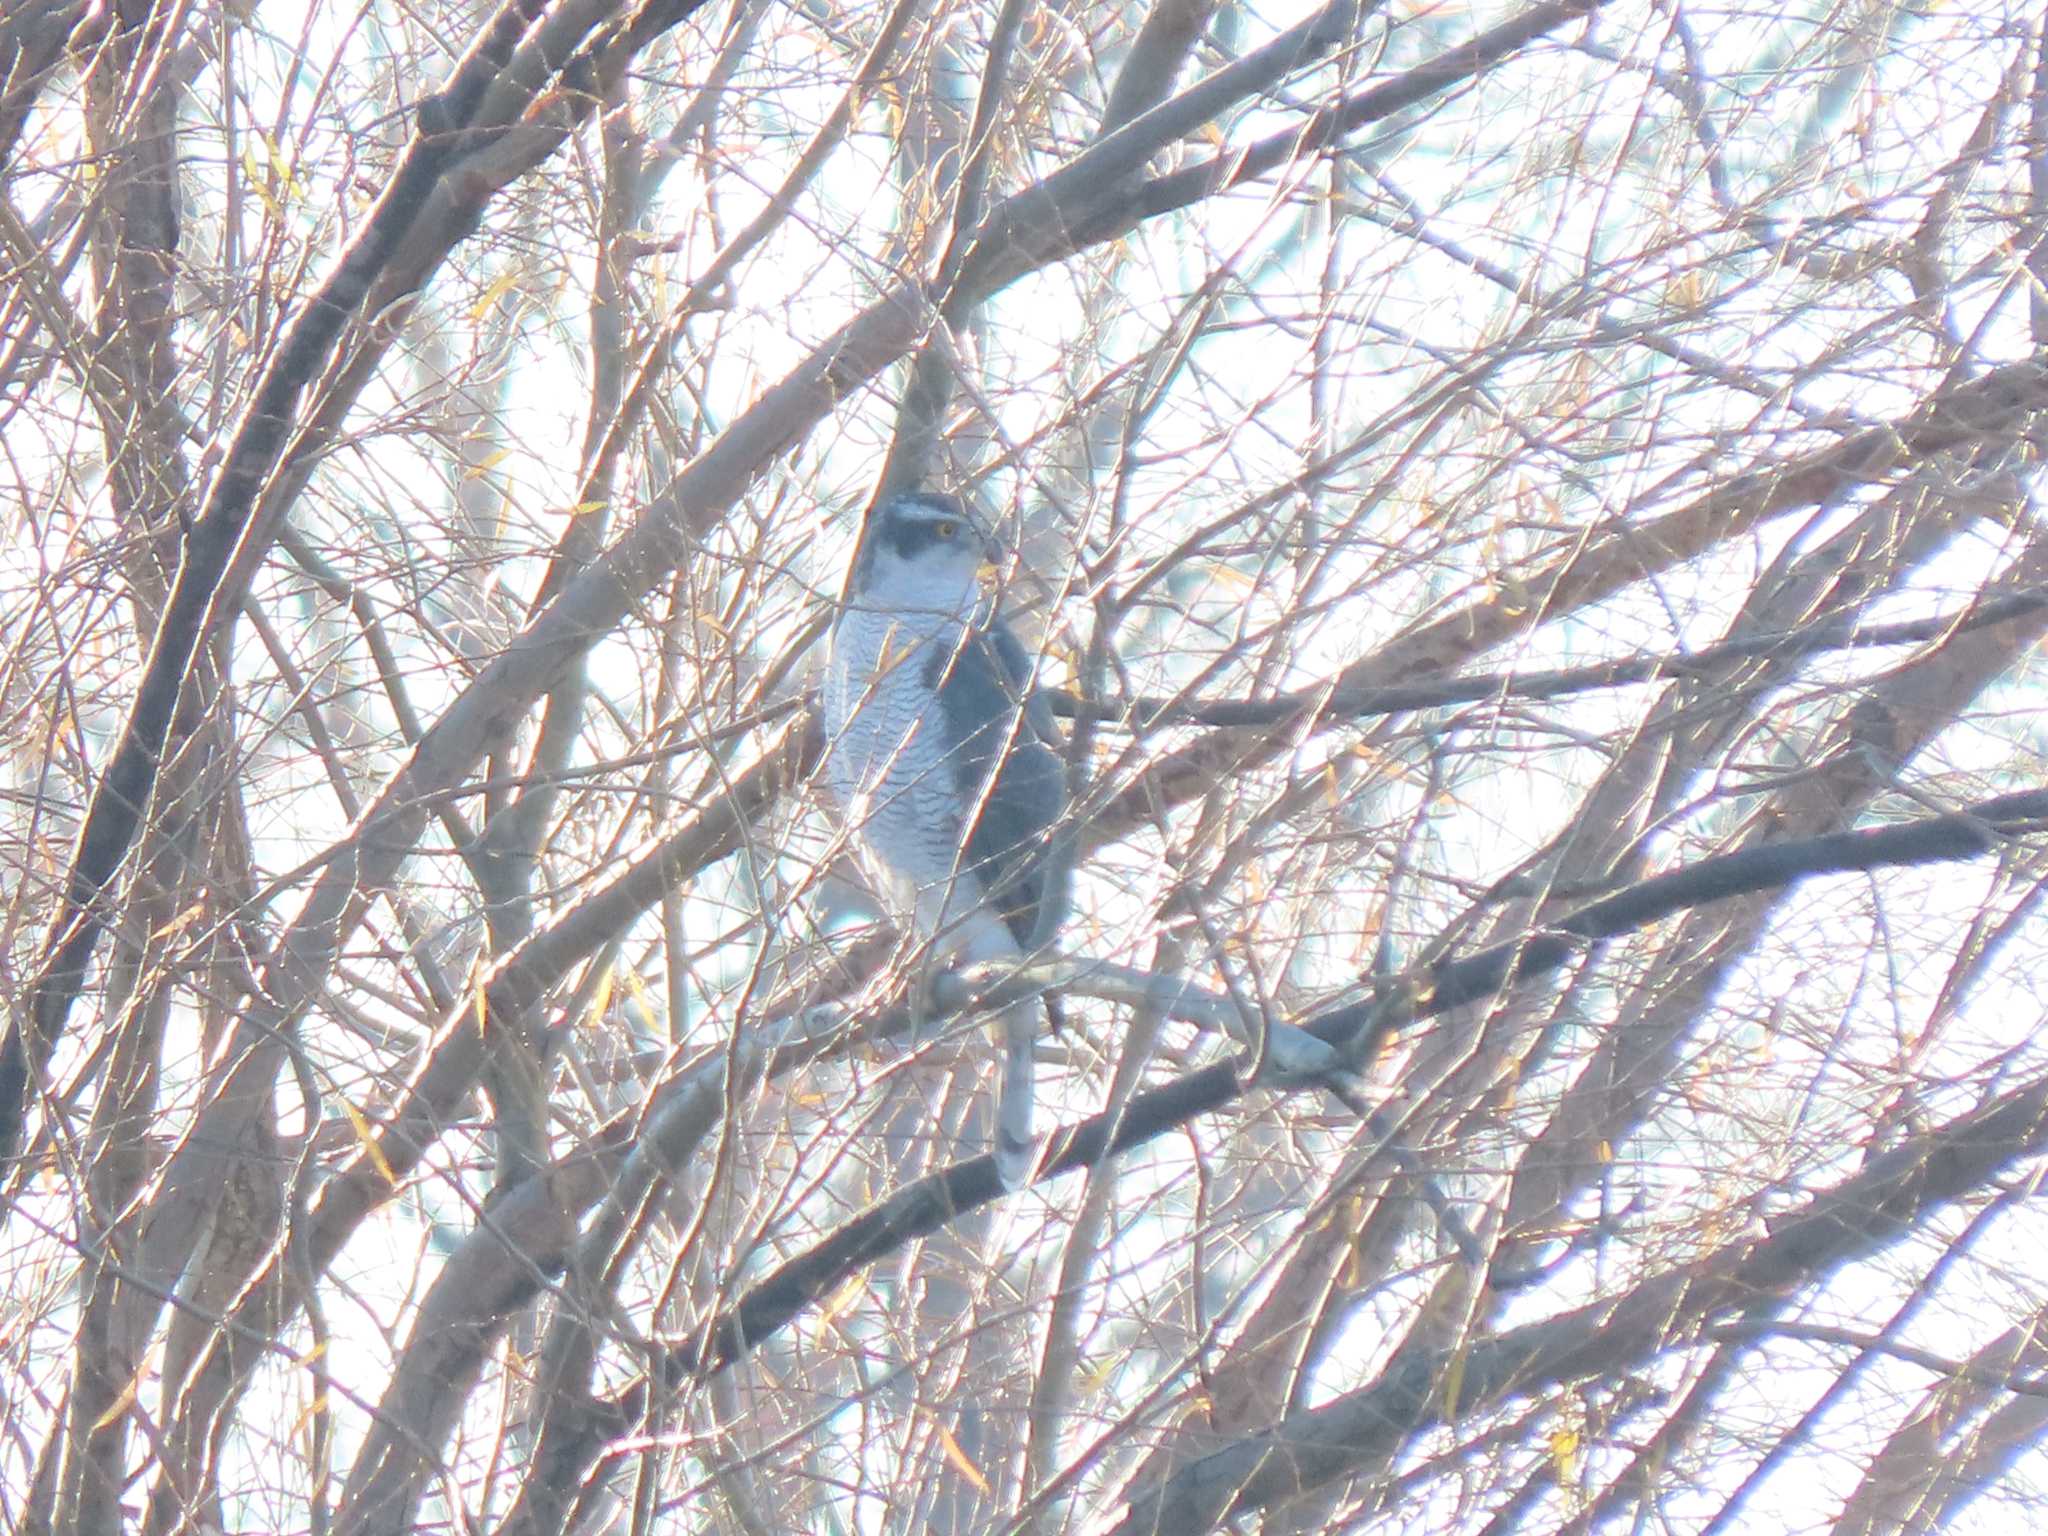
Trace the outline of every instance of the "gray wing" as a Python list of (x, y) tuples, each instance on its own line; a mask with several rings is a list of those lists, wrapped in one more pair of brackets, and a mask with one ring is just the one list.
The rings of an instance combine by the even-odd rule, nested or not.
[[(1028, 945), (1039, 930), (1044, 903), (1063, 908), (1063, 882), (1056, 879), (1051, 832), (1064, 807), (1064, 777), (1061, 759), (1047, 743), (1056, 740), (1048, 705), (1030, 694), (1030, 664), (1022, 645), (1000, 619), (992, 616), (984, 626), (968, 630), (959, 649), (930, 659), (927, 678), (945, 715), (947, 742), (955, 744), (952, 766), (963, 806), (981, 807), (963, 839), (962, 866), (977, 873), (1019, 945)], [(1047, 930), (1064, 913), (1045, 913)]]
[(991, 615), (983, 630), (1013, 695), (1024, 700), (1024, 726), (1057, 755), (1060, 743), (1051, 707), (1045, 696), (1032, 686), (1031, 659), (1014, 633), (998, 616)]

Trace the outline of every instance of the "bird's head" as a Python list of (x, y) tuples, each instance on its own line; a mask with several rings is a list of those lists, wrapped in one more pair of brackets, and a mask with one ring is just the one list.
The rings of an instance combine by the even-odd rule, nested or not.
[(964, 613), (980, 599), (979, 571), (1000, 554), (993, 539), (955, 496), (921, 491), (894, 495), (878, 505), (870, 516), (849, 597), (894, 607)]

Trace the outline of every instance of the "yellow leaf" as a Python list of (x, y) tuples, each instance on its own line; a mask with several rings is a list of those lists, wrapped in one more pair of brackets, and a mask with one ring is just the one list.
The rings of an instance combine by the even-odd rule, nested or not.
[(1576, 1430), (1566, 1427), (1554, 1431), (1549, 1438), (1548, 1449), (1555, 1471), (1560, 1480), (1570, 1480), (1576, 1475), (1580, 1438)]
[(623, 972), (627, 988), (632, 1000), (639, 1010), (643, 1019), (652, 1022), (656, 1017), (655, 1005), (646, 984), (636, 971), (629, 968)]
[(1446, 1369), (1443, 1388), (1443, 1409), (1446, 1420), (1455, 1420), (1467, 1362), (1467, 1351), (1462, 1345), (1452, 1357)]
[(363, 1115), (346, 1097), (336, 1095), (367, 1158), (388, 1184), (395, 1188), (399, 1182), (394, 1170), (374, 1138), (371, 1128)]
[(1102, 1390), (1116, 1371), (1119, 1361), (1113, 1356), (1086, 1371), (1078, 1383), (1080, 1397), (1085, 1398), (1093, 1396)]
[(991, 1494), (992, 1488), (986, 1478), (967, 1456), (954, 1437), (944, 1426), (939, 1426), (938, 1432), (947, 1460), (985, 1496)]
[(277, 142), (271, 135), (264, 133), (259, 136), (267, 153), (268, 161), (276, 183), (286, 197), (303, 197), (305, 189), (284, 157)]
[(864, 1277), (857, 1272), (840, 1285), (825, 1302), (816, 1321), (813, 1332), (814, 1342), (822, 1342), (833, 1323), (848, 1310), (865, 1291)]
[(328, 1346), (327, 1342), (323, 1340), (301, 1356), (295, 1357), (292, 1363), (301, 1366), (309, 1366), (321, 1359), (326, 1353)]
[(94, 1434), (105, 1429), (121, 1418), (137, 1399), (140, 1378), (145, 1365), (132, 1377), (105, 1412), (93, 1424)]
[(482, 321), (494, 305), (512, 289), (517, 279), (516, 271), (508, 268), (498, 276), (469, 311), (469, 317), (473, 323)]
[(466, 467), (464, 473), (472, 479), (487, 473), (510, 457), (513, 450), (509, 447), (500, 447), (487, 454), (475, 463)]
[(600, 1027), (609, 1008), (614, 988), (615, 970), (608, 964), (601, 976), (584, 1019), (585, 1028), (594, 1030)]
[(317, 1415), (325, 1411), (329, 1400), (324, 1392), (315, 1396), (301, 1411), (293, 1426), (290, 1438), (295, 1438), (302, 1432), (309, 1421)]
[(263, 173), (262, 163), (257, 159), (254, 145), (245, 142), (242, 155), (242, 168), (245, 182), (256, 194), (263, 204), (267, 215), (274, 218), (281, 210), (279, 202), (273, 194)]
[(1355, 1289), (1367, 1279), (1365, 1253), (1360, 1245), (1354, 1244), (1347, 1253), (1338, 1280), (1339, 1289), (1347, 1292)]

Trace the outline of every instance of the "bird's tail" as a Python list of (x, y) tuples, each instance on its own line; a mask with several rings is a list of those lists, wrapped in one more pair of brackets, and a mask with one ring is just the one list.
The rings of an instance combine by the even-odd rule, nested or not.
[(1041, 1150), (1033, 1133), (1035, 1088), (1034, 1049), (1040, 1003), (1037, 999), (1025, 999), (1004, 1009), (1000, 1015), (1004, 1052), (996, 1121), (994, 1156), (999, 1177), (1006, 1190), (1017, 1190), (1030, 1183), (1037, 1170)]

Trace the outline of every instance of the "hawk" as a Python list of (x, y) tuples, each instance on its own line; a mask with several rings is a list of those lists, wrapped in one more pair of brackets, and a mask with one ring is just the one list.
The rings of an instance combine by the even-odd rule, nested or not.
[[(822, 696), (826, 780), (882, 899), (941, 954), (973, 964), (1016, 959), (1046, 944), (1063, 917), (1067, 891), (1051, 834), (1064, 809), (1064, 774), (1049, 706), (1032, 691), (1030, 658), (979, 582), (979, 570), (999, 549), (957, 498), (915, 491), (893, 495), (874, 508), (857, 553), (840, 615), (832, 628)], [(998, 1172), (1008, 1189), (1027, 1183), (1035, 1170), (1033, 1050), (1039, 1002), (1028, 997), (1003, 1009), (1000, 1021), (1004, 1053), (994, 1152)]]

